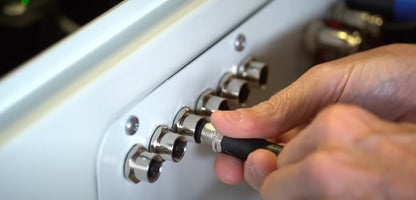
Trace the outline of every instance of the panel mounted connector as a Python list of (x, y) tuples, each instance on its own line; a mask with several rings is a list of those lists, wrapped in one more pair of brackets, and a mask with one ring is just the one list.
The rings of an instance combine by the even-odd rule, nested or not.
[(226, 73), (222, 78), (219, 84), (218, 92), (222, 97), (236, 99), (238, 100), (238, 103), (244, 103), (247, 99), (249, 95), (250, 92), (249, 87), (247, 81), (240, 79), (236, 77), (231, 73)]
[(378, 39), (381, 35), (381, 30), (384, 23), (383, 18), (379, 15), (368, 12), (367, 11), (351, 9), (343, 2), (337, 2), (330, 7), (327, 12), (327, 18), (331, 20), (336, 20), (348, 26), (358, 30), (362, 33), (367, 34)]
[(265, 86), (267, 83), (269, 71), (268, 65), (266, 63), (255, 60), (253, 57), (249, 57), (243, 61), (239, 66), (237, 70), (237, 77), (243, 79), (252, 81), (256, 82), (261, 86)]
[(207, 119), (201, 116), (194, 114), (191, 109), (187, 107), (183, 107), (176, 115), (172, 126), (174, 131), (186, 137), (187, 141), (191, 141), (193, 142), (200, 143), (201, 142), (200, 137), (199, 135), (195, 135), (195, 133), (199, 133), (201, 132), (197, 130), (201, 128), (202, 128), (204, 123), (205, 125), (206, 121), (209, 121)]
[(230, 110), (230, 107), (227, 99), (222, 97), (216, 96), (215, 92), (211, 89), (206, 89), (200, 96), (197, 102), (196, 108), (195, 110), (196, 114), (203, 116), (210, 116), (214, 111), (219, 110)]
[(322, 21), (317, 20), (310, 23), (309, 24), (306, 29), (305, 39), (305, 43), (306, 47), (310, 52), (315, 53), (321, 50), (326, 50), (335, 52), (343, 56), (358, 52), (360, 50), (362, 42), (362, 37), (358, 31), (337, 30), (326, 26)]
[(140, 145), (135, 144), (130, 150), (125, 160), (124, 167), (124, 174), (125, 178), (134, 183), (138, 183), (141, 181), (152, 183), (156, 181), (159, 177), (162, 169), (162, 165), (164, 161), (160, 155), (153, 153), (148, 152), (146, 148)]
[(159, 126), (155, 131), (152, 137), (149, 149), (151, 153), (152, 152), (158, 153), (165, 160), (169, 160), (175, 162), (179, 162), (183, 157), (185, 153), (187, 145), (187, 141), (185, 137), (185, 136), (180, 135), (171, 131), (167, 126)]

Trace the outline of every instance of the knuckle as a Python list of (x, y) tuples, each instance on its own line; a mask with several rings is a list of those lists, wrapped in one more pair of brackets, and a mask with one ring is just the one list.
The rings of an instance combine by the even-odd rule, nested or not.
[(330, 122), (339, 118), (341, 118), (345, 115), (344, 114), (343, 112), (347, 110), (344, 105), (339, 104), (336, 104), (328, 106), (321, 111), (318, 116), (318, 118), (326, 121), (330, 121)]
[(371, 133), (371, 126), (365, 122), (368, 115), (363, 109), (357, 106), (344, 104), (334, 104), (327, 107), (317, 115), (316, 119), (320, 133), (320, 137), (325, 140), (350, 141), (357, 140), (362, 138)]
[(267, 111), (275, 111), (276, 109), (276, 101), (272, 100), (274, 99), (270, 99), (268, 100), (267, 100), (261, 103), (262, 109), (262, 110)]
[[(309, 69), (305, 74), (308, 78), (316, 79), (317, 83), (322, 82), (323, 77), (325, 80), (325, 85), (327, 85), (331, 83), (336, 83), (338, 82), (333, 80), (339, 80), (340, 77), (344, 77), (344, 75), (349, 74), (350, 70), (353, 66), (350, 65), (350, 62), (347, 62), (339, 60), (335, 60), (333, 61), (319, 64)], [(339, 66), (343, 66), (344, 67), (339, 67)]]
[(346, 121), (349, 116), (348, 112), (350, 112), (349, 107), (350, 106), (339, 104), (335, 104), (327, 107), (322, 110), (317, 116), (314, 121), (314, 125), (315, 125), (317, 130), (319, 130), (320, 137), (323, 139), (329, 139), (334, 137), (338, 137), (341, 134), (345, 134), (341, 131), (345, 125)]
[(345, 172), (342, 171), (343, 165), (336, 157), (338, 155), (330, 152), (322, 152), (322, 151), (311, 155), (311, 156), (306, 159), (303, 167), (304, 171), (304, 177), (306, 177), (309, 183), (309, 187), (314, 188), (319, 188), (321, 197), (333, 197), (339, 195), (344, 190), (340, 186), (338, 181), (342, 175), (339, 175)]
[(318, 152), (311, 155), (305, 159), (303, 167), (303, 171), (304, 175), (309, 181), (310, 182), (314, 184), (317, 184), (318, 187), (329, 188), (332, 186), (331, 181), (334, 180), (330, 177), (334, 174), (338, 164), (335, 161), (330, 154), (322, 152)]
[(359, 107), (354, 105), (342, 104), (333, 104), (329, 106), (328, 106), (321, 112), (323, 116), (327, 117), (325, 118), (333, 119), (333, 118), (337, 119), (341, 118), (342, 119), (346, 117), (347, 116), (355, 115), (362, 112), (362, 109)]
[(330, 156), (326, 153), (322, 152), (317, 152), (313, 154), (312, 154), (305, 159), (304, 163), (304, 167), (306, 174), (313, 175), (317, 175), (318, 177), (325, 172), (324, 167), (330, 165), (332, 161), (329, 160), (331, 160)]
[(365, 113), (365, 111), (361, 108), (357, 106), (353, 105), (343, 104), (335, 104), (328, 106), (325, 108), (318, 114), (317, 118), (318, 118), (331, 125), (333, 124), (339, 126), (344, 124), (347, 122), (354, 122), (358, 119), (359, 120)]
[(369, 134), (361, 139), (358, 143), (358, 146), (365, 150), (369, 150), (371, 151), (381, 149), (386, 147), (387, 143), (389, 143), (389, 141), (381, 135), (377, 134)]
[(308, 70), (307, 74), (318, 74), (322, 75), (323, 73), (332, 71), (334, 70), (334, 66), (329, 62), (325, 63), (322, 63), (317, 65), (313, 67)]
[(279, 114), (283, 112), (283, 110), (282, 108), (278, 108), (278, 101), (274, 99), (269, 99), (253, 107), (257, 114), (257, 116), (264, 117), (266, 117), (273, 121), (274, 120), (278, 120), (278, 117), (282, 116)]

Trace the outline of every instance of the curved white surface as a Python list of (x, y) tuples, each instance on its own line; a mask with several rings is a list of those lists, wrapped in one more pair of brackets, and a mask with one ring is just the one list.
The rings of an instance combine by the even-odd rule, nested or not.
[[(154, 184), (129, 184), (124, 178), (120, 169), (124, 161), (122, 157), (134, 143), (147, 143), (156, 125), (163, 124), (170, 125), (174, 115), (179, 108), (185, 105), (193, 107), (195, 99), (204, 88), (215, 87), (222, 73), (231, 70), (235, 64), (250, 55), (267, 62), (272, 68), (270, 86), (266, 92), (254, 91), (261, 100), (294, 80), (310, 64), (301, 46), (302, 27), (310, 20), (321, 15), (331, 0), (317, 0), (312, 4), (307, 0), (276, 0), (265, 5), (266, 0), (226, 0), (197, 1), (184, 5), (185, 1), (149, 1), (129, 0), (73, 35), (27, 63), (0, 83), (0, 172), (0, 199), (219, 199), (255, 199), (259, 196), (246, 185), (227, 186), (216, 180), (212, 167), (214, 156), (208, 148), (190, 144), (184, 160), (179, 163), (165, 163), (161, 178)], [(140, 133), (129, 137), (121, 130), (127, 115), (137, 114), (141, 120)], [(246, 34), (247, 48), (240, 53), (233, 49), (234, 38), (240, 33)], [(146, 13), (154, 12), (161, 18), (147, 19)], [(171, 5), (178, 9), (173, 12), (168, 12)]]

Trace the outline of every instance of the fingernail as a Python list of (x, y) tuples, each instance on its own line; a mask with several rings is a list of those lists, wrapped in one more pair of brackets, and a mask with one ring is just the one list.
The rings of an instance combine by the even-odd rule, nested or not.
[(245, 177), (247, 182), (255, 189), (258, 191), (259, 191), (263, 181), (267, 175), (265, 172), (260, 169), (256, 168), (255, 165), (251, 164), (249, 164), (249, 170), (251, 174), (250, 177)]
[(258, 168), (253, 165), (250, 165), (250, 169), (253, 174), (254, 174), (257, 179), (260, 178), (259, 180), (263, 180), (267, 175), (267, 173), (262, 170)]

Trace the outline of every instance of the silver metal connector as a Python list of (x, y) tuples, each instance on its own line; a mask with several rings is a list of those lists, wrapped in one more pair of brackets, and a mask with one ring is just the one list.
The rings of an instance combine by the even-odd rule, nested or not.
[(136, 144), (136, 145), (132, 147), (127, 156), (125, 160), (124, 167), (124, 174), (125, 178), (134, 183), (138, 183), (141, 181), (152, 183), (156, 181), (159, 177), (162, 169), (162, 165), (164, 161), (160, 155), (153, 153), (148, 152), (145, 147)]
[(237, 77), (243, 79), (252, 81), (256, 82), (261, 86), (263, 86), (267, 84), (269, 69), (266, 63), (258, 61), (257, 61), (252, 57), (245, 59), (239, 66), (237, 70)]
[(358, 52), (362, 41), (361, 35), (357, 31), (351, 32), (340, 30), (333, 29), (328, 27), (321, 21), (312, 21), (308, 26), (306, 31), (305, 40), (306, 47), (312, 52), (314, 53), (320, 50), (327, 50), (336, 52), (342, 55), (347, 55)]
[(235, 77), (232, 73), (226, 73), (222, 78), (219, 84), (219, 88), (218, 88), (220, 96), (227, 98), (237, 99), (239, 103), (243, 103), (247, 100), (250, 91), (248, 85), (246, 81)]
[(191, 109), (187, 107), (184, 107), (179, 111), (175, 117), (172, 127), (173, 127), (173, 131), (185, 136), (188, 142), (189, 141), (199, 143), (201, 142), (199, 136), (195, 136), (195, 133), (197, 128), (202, 126), (203, 123), (207, 121), (207, 119), (193, 113)]
[(334, 19), (339, 21), (348, 26), (359, 30), (360, 32), (365, 33), (373, 37), (380, 37), (381, 28), (383, 24), (383, 19), (381, 16), (369, 13), (369, 12), (357, 10), (349, 9), (344, 3), (340, 2), (334, 4), (327, 12), (327, 19)]
[(175, 162), (179, 162), (183, 157), (185, 153), (187, 145), (187, 141), (185, 136), (180, 135), (169, 130), (168, 126), (159, 126), (155, 131), (151, 139), (149, 150), (152, 152), (158, 153), (165, 160), (169, 160)]
[(215, 95), (215, 92), (211, 89), (207, 89), (202, 93), (197, 102), (196, 108), (195, 110), (196, 114), (203, 116), (210, 116), (214, 111), (219, 110), (230, 110), (230, 107), (226, 98), (220, 97)]
[(201, 132), (201, 143), (206, 144), (211, 146), (213, 151), (216, 152), (220, 152), (222, 151), (221, 147), (221, 143), (223, 138), (223, 135), (215, 129), (213, 125), (210, 123), (206, 123), (202, 129)]

